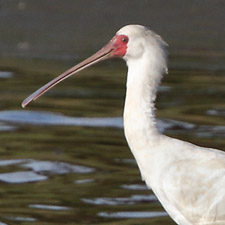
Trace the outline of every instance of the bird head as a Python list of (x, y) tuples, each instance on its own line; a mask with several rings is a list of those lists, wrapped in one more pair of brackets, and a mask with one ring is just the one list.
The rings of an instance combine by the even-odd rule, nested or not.
[[(109, 58), (117, 57), (124, 58), (128, 62), (134, 59), (141, 59), (144, 54), (150, 49), (154, 50), (155, 47), (160, 46), (165, 44), (160, 37), (145, 27), (140, 25), (127, 25), (120, 29), (116, 34), (109, 42), (109, 43), (93, 55), (65, 72), (43, 86), (36, 91), (25, 99), (22, 104), (22, 107), (24, 107), (30, 103), (31, 101), (35, 100), (50, 89), (60, 82), (86, 68), (96, 63)], [(146, 48), (146, 42), (149, 47), (150, 48)]]

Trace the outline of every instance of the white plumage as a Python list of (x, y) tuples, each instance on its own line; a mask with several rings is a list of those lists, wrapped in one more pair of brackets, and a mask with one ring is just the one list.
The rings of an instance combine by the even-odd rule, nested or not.
[(125, 59), (128, 65), (127, 86), (124, 114), (124, 119), (125, 135), (131, 150), (136, 160), (141, 172), (142, 178), (153, 191), (169, 214), (179, 225), (225, 225), (225, 153), (215, 149), (201, 147), (179, 140), (168, 137), (158, 132), (156, 125), (154, 109), (154, 102), (156, 97), (156, 93), (163, 74), (167, 72), (167, 64), (166, 43), (157, 35), (145, 27), (138, 25), (129, 25), (120, 29), (108, 44), (95, 54), (62, 74), (39, 89), (26, 99), (22, 104), (23, 108), (32, 101), (36, 99), (56, 84), (70, 76), (93, 64), (110, 57), (121, 57)]
[[(121, 29), (118, 33), (127, 35), (129, 38), (127, 53), (124, 58), (127, 62), (128, 67), (126, 99), (124, 113), (124, 123), (126, 139), (141, 171), (142, 178), (153, 191), (169, 214), (179, 225), (225, 225), (225, 156), (224, 152), (214, 149), (200, 147), (183, 141), (171, 138), (159, 133), (156, 127), (154, 108), (154, 101), (156, 96), (156, 92), (163, 73), (166, 71), (166, 59), (165, 44), (160, 37), (148, 30), (144, 27), (136, 25), (130, 25)], [(140, 48), (137, 56), (135, 48)]]

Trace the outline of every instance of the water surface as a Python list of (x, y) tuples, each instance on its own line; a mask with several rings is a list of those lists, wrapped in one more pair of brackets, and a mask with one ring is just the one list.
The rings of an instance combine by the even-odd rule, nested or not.
[[(27, 74), (24, 67), (18, 71), (13, 71), (13, 77), (4, 78), (4, 83), (1, 83), (2, 101), (0, 116), (0, 134), (1, 144), (0, 177), (2, 198), (0, 208), (1, 212), (0, 221), (4, 224), (20, 223), (25, 224), (41, 224), (45, 223), (56, 224), (124, 224), (133, 224), (137, 223), (144, 224), (174, 224), (159, 203), (156, 197), (146, 186), (142, 181), (136, 164), (124, 138), (123, 129), (122, 112), (125, 90), (125, 69), (120, 62), (113, 62), (116, 69), (112, 69), (109, 64), (103, 64), (89, 69), (78, 78), (63, 83), (25, 109), (20, 108), (21, 100), (42, 84), (53, 76), (49, 74), (46, 79), (31, 73)], [(171, 70), (169, 75), (164, 78), (157, 100), (158, 127), (162, 133), (201, 145), (224, 149), (225, 144), (224, 139), (225, 128), (224, 117), (224, 72), (191, 71)], [(116, 74), (113, 78), (111, 72)], [(25, 81), (29, 86), (23, 85)], [(183, 82), (185, 78), (189, 82)]]
[(16, 0), (14, 1), (2, 1), (0, 9), (1, 22), (0, 53), (0, 183), (1, 202), (0, 207), (0, 225), (44, 225), (80, 224), (117, 225), (163, 225), (174, 224), (159, 203), (156, 197), (141, 180), (138, 168), (124, 138), (122, 117), (124, 104), (126, 77), (126, 66), (122, 60), (113, 60), (104, 62), (80, 73), (76, 78), (72, 77), (56, 87), (25, 109), (20, 108), (22, 100), (38, 88), (82, 59), (90, 55), (107, 42), (118, 28), (127, 23), (142, 23), (154, 29), (170, 44), (169, 73), (164, 78), (160, 87), (156, 105), (159, 131), (168, 135), (203, 146), (225, 149), (225, 122), (224, 118), (225, 74), (224, 22), (223, 1), (208, 1), (181, 2), (176, 0), (168, 4), (162, 1), (113, 1), (114, 5), (109, 1), (37, 1)]

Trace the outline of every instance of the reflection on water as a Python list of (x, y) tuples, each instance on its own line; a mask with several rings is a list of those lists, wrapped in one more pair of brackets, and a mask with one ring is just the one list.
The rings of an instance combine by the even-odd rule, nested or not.
[(129, 204), (127, 205), (134, 204), (140, 202), (148, 202), (148, 203), (153, 201), (157, 201), (157, 199), (155, 195), (132, 195), (131, 197), (125, 198), (111, 198), (105, 197), (90, 199), (83, 198), (82, 200), (83, 202), (95, 205), (118, 205)]
[(18, 123), (30, 124), (41, 125), (66, 125), (79, 126), (100, 127), (114, 127), (121, 128), (123, 127), (122, 122), (122, 118), (116, 118), (118, 117), (110, 118), (91, 118), (71, 117), (60, 114), (58, 114), (47, 112), (30, 111), (24, 110), (16, 110), (14, 111), (1, 111), (0, 114), (0, 120), (9, 122)]
[[(91, 118), (83, 117), (71, 117), (60, 114), (57, 114), (48, 112), (44, 112), (21, 110), (15, 110), (13, 111), (0, 111), (0, 120), (5, 122), (16, 123), (28, 124), (41, 125), (58, 125), (67, 126), (102, 127), (108, 127), (123, 128), (123, 121), (121, 117), (96, 117)], [(158, 119), (157, 124), (159, 131), (163, 133), (163, 132), (167, 131), (173, 133), (178, 131), (181, 133), (191, 133), (197, 136), (207, 136), (209, 137), (218, 136), (225, 137), (225, 126), (217, 126), (195, 125), (190, 123), (178, 121), (170, 119)], [(223, 116), (224, 111), (220, 110), (221, 111), (213, 110), (209, 110), (207, 113), (211, 115)], [(0, 123), (0, 130), (4, 131), (11, 130), (15, 129), (15, 127), (10, 125), (4, 125), (2, 122), (2, 127)]]
[(153, 212), (143, 212), (137, 211), (139, 212), (120, 212), (110, 213), (102, 212), (98, 214), (99, 216), (109, 218), (150, 218), (166, 216), (169, 215), (165, 212), (157, 212), (159, 211)]
[[(0, 111), (0, 120), (3, 121), (14, 123), (32, 124), (39, 125), (50, 125), (77, 126), (100, 127), (110, 127), (123, 128), (123, 121), (121, 117), (112, 117), (114, 118), (108, 117), (103, 118), (97, 117), (98, 118), (76, 117), (71, 117), (60, 114), (56, 114), (47, 112), (29, 111), (23, 110), (16, 110), (14, 111)], [(194, 128), (194, 125), (186, 122), (177, 121), (169, 119), (159, 119), (157, 123), (159, 131), (163, 132), (166, 130), (181, 129), (190, 129)]]
[(4, 123), (0, 122), (0, 131), (12, 131), (16, 129), (16, 127), (11, 125), (7, 125)]
[(10, 166), (11, 165), (24, 163), (28, 160), (24, 159), (19, 159), (13, 160), (15, 159), (11, 159), (9, 160), (0, 160), (0, 164), (1, 168), (3, 166)]
[(61, 162), (57, 162), (41, 161), (29, 160), (29, 162), (25, 164), (22, 165), (23, 167), (31, 169), (37, 173), (50, 174), (58, 174), (77, 173), (90, 173), (94, 172), (94, 169), (89, 167), (74, 165), (73, 165), (66, 163)]
[(95, 172), (93, 168), (83, 166), (73, 165), (66, 163), (60, 162), (40, 161), (28, 159), (19, 159), (17, 160), (0, 160), (0, 165), (1, 167), (6, 166), (11, 166), (15, 164), (20, 165), (20, 167), (25, 168), (31, 169), (33, 171), (24, 171), (5, 173), (0, 173), (0, 181), (8, 183), (22, 183), (35, 182), (42, 181), (48, 179), (48, 175), (57, 174), (78, 173), (82, 174), (85, 173), (90, 173)]
[[(92, 53), (106, 42), (121, 25), (137, 18), (139, 22), (153, 28), (163, 36), (171, 47), (170, 52), (169, 74), (165, 76), (159, 91), (157, 102), (158, 127), (160, 131), (169, 135), (201, 145), (225, 149), (224, 93), (225, 88), (224, 39), (224, 8), (212, 1), (198, 1), (194, 4), (183, 1), (183, 8), (177, 0), (173, 5), (160, 1), (131, 1), (132, 8), (122, 1), (118, 10), (118, 4), (111, 4), (107, 1), (77, 1), (66, 2), (57, 0), (55, 4), (49, 4), (49, 1), (27, 1), (1, 1), (0, 13), (6, 23), (1, 23), (0, 60), (0, 177), (0, 225), (22, 224), (43, 225), (79, 224), (118, 225), (163, 225), (174, 224), (158, 202), (155, 196), (142, 181), (135, 161), (126, 143), (123, 132), (122, 109), (124, 104), (125, 84), (125, 69), (124, 62), (110, 61), (84, 71), (82, 76), (69, 79), (29, 106), (28, 110), (23, 110), (20, 106), (23, 99), (55, 76), (73, 65), (77, 61)], [(215, 12), (210, 18), (210, 23), (206, 23), (211, 12)], [(84, 20), (87, 14), (90, 18)]]
[(218, 110), (214, 109), (212, 110), (208, 110), (207, 113), (208, 115), (215, 116), (225, 116), (225, 110), (221, 109), (216, 109)]
[(3, 79), (8, 78), (12, 78), (13, 76), (13, 72), (5, 71), (0, 71), (0, 79), (3, 78)]
[(225, 126), (212, 126), (202, 125), (204, 126), (199, 126), (196, 131), (195, 134), (196, 136), (201, 137), (209, 137), (207, 138), (214, 137), (219, 137), (224, 138), (225, 136)]
[(6, 225), (8, 224), (4, 223), (0, 222), (0, 225)]
[(59, 211), (63, 210), (62, 211), (66, 210), (70, 210), (71, 208), (63, 206), (52, 205), (48, 205), (34, 204), (30, 204), (29, 207), (32, 208), (36, 209), (51, 210)]
[(123, 184), (125, 185), (121, 185), (122, 188), (130, 190), (148, 190), (148, 188), (145, 184), (141, 185), (142, 184), (135, 184), (127, 185)]
[(77, 184), (85, 184), (94, 182), (94, 179), (84, 179), (83, 180), (79, 180), (73, 181)]
[(33, 222), (37, 220), (35, 218), (27, 217), (13, 216), (8, 217), (4, 218), (11, 221), (24, 222)]
[(48, 178), (45, 176), (36, 174), (36, 173), (28, 171), (23, 171), (25, 172), (18, 172), (4, 173), (0, 174), (0, 181), (8, 183), (23, 183), (34, 182), (46, 180)]
[[(0, 223), (9, 225), (15, 223), (39, 225), (44, 224), (60, 225), (65, 224), (108, 224), (121, 225), (142, 224), (165, 225), (174, 224), (158, 202), (155, 195), (146, 186), (142, 181), (135, 161), (126, 143), (123, 132), (122, 109), (124, 103), (125, 81), (123, 69), (119, 65), (116, 69), (116, 76), (108, 64), (102, 66), (90, 68), (86, 74), (73, 82), (65, 82), (35, 102), (26, 110), (21, 109), (20, 105), (22, 100), (35, 89), (52, 78), (53, 74), (37, 73), (42, 65), (48, 71), (54, 71), (54, 66), (50, 69), (46, 66), (46, 62), (31, 62), (19, 66), (20, 70), (4, 77), (0, 83), (1, 96), (0, 113), (0, 156), (0, 180), (1, 186)], [(225, 80), (224, 71), (215, 73), (204, 71), (197, 71), (173, 70), (165, 77), (157, 100), (158, 128), (163, 133), (201, 145), (224, 149), (225, 144), (224, 139), (225, 132), (224, 113), (224, 84)]]

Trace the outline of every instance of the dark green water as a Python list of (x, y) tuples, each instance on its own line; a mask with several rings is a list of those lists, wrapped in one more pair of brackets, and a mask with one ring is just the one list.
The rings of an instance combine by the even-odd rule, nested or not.
[[(153, 195), (151, 191), (146, 188), (140, 177), (139, 171), (127, 146), (121, 126), (121, 119), (125, 90), (126, 68), (123, 62), (118, 60), (109, 61), (93, 67), (83, 72), (77, 77), (72, 78), (59, 85), (50, 92), (32, 104), (25, 110), (20, 107), (21, 102), (27, 95), (65, 69), (69, 65), (54, 61), (16, 60), (13, 66), (9, 67), (6, 60), (2, 60), (1, 70), (13, 72), (1, 79), (0, 86), (1, 94), (0, 117), (2, 130), (0, 134), (1, 149), (0, 174), (0, 194), (1, 198), (0, 209), (0, 222), (7, 224), (129, 224), (173, 224), (170, 218), (161, 213), (164, 211)], [(169, 74), (163, 80), (157, 100), (157, 115), (166, 126), (160, 125), (163, 132), (169, 135), (201, 145), (224, 149), (225, 145), (224, 96), (224, 86), (225, 80), (224, 71), (190, 70), (177, 70), (171, 69)], [(102, 117), (109, 118), (116, 117), (115, 128), (110, 125), (90, 127), (82, 125), (76, 126), (75, 117)], [(11, 177), (13, 173), (22, 171), (31, 172)], [(75, 165), (84, 166), (86, 170), (76, 170)], [(69, 118), (65, 126), (64, 116)], [(162, 212), (159, 214), (150, 214), (153, 212)], [(19, 161), (4, 161), (14, 159)], [(52, 125), (48, 125), (51, 120)]]
[(200, 145), (225, 150), (225, 85), (224, 0), (172, 1), (155, 0), (147, 1), (73, 0), (62, 1), (58, 0), (39, 1), (31, 0), (22, 0), (6, 1), (2, 0), (0, 6), (0, 125), (0, 225), (12, 225), (16, 224), (27, 225), (97, 224), (130, 225), (166, 225), (175, 223), (166, 214), (153, 194), (142, 181), (136, 164), (125, 140), (122, 127), (122, 116), (125, 93), (126, 67), (122, 60), (113, 60), (104, 62), (80, 73), (76, 78), (72, 77), (56, 87), (25, 109), (20, 108), (22, 100), (38, 88), (85, 57), (90, 55), (104, 45), (123, 24), (137, 23), (149, 26), (163, 37), (169, 43), (169, 74), (164, 77), (156, 103), (159, 128), (165, 134)]

